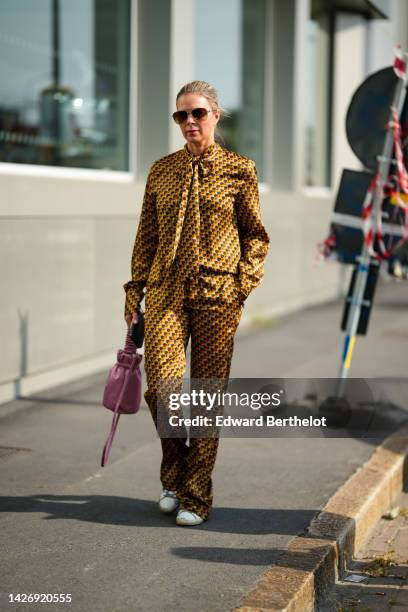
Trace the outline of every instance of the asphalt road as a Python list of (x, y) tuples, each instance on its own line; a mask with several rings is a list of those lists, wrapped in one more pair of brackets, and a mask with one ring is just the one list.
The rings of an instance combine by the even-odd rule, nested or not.
[[(231, 609), (267, 567), (277, 562), (293, 537), (301, 533), (340, 485), (371, 455), (376, 441), (370, 439), (310, 437), (222, 438), (214, 475), (215, 499), (211, 520), (195, 528), (176, 527), (174, 517), (158, 513), (160, 444), (146, 406), (135, 416), (122, 416), (108, 467), (99, 468), (102, 446), (110, 424), (110, 413), (100, 406), (106, 373), (101, 374), (0, 407), (0, 540), (2, 548), (0, 582), (0, 611), (41, 609), (91, 611), (222, 611)], [(231, 377), (333, 377), (337, 375), (342, 339), (339, 324), (343, 303), (339, 302), (308, 309), (275, 321), (268, 326), (237, 334)], [(351, 376), (378, 379), (385, 398), (404, 408), (408, 397), (406, 362), (408, 343), (408, 283), (385, 285), (379, 291), (368, 337), (357, 342)], [(72, 593), (72, 603), (9, 604), (9, 593)]]

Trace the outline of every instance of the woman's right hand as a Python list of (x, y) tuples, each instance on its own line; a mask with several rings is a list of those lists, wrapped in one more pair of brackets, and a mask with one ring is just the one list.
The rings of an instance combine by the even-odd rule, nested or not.
[(126, 314), (125, 317), (125, 319), (129, 330), (133, 320), (136, 324), (138, 320), (138, 315), (136, 310), (133, 314)]

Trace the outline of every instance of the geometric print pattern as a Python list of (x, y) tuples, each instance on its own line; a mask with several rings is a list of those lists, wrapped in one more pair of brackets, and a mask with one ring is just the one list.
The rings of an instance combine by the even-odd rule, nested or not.
[[(174, 269), (160, 286), (149, 288), (146, 295), (144, 364), (147, 382), (147, 389), (144, 395), (157, 428), (157, 407), (160, 381), (174, 381), (181, 380), (185, 374), (187, 345), (191, 341), (191, 379), (217, 379), (228, 380), (234, 344), (234, 336), (240, 320), (243, 306), (233, 294), (220, 301), (197, 295), (188, 280), (180, 281)], [(161, 438), (162, 454), (160, 477), (163, 488), (175, 491), (183, 506), (207, 520), (210, 513), (214, 496), (212, 477), (219, 441), (217, 429), (212, 437), (190, 437), (189, 445), (186, 438), (178, 437)], [(177, 389), (177, 385), (172, 387), (173, 391)]]
[(198, 160), (193, 162), (192, 167), (192, 176), (187, 178), (190, 182), (189, 190), (184, 192), (180, 208), (180, 213), (179, 218), (183, 221), (178, 242), (175, 240), (171, 250), (172, 255), (177, 249), (176, 257), (172, 256), (171, 264), (175, 264), (180, 273), (180, 278), (191, 278), (196, 276), (199, 270), (200, 260), (200, 216), (199, 179), (200, 163)]
[[(196, 270), (197, 258), (201, 269), (236, 275), (236, 283), (243, 301), (260, 282), (264, 273), (264, 263), (269, 247), (269, 238), (261, 219), (256, 164), (247, 157), (225, 149), (217, 143), (212, 143), (201, 156), (192, 156), (186, 145), (181, 149), (156, 161), (151, 167), (147, 180), (140, 217), (131, 259), (131, 279), (123, 285), (126, 293), (125, 314), (133, 313), (144, 297), (144, 288), (153, 283), (159, 283), (171, 268), (177, 268), (180, 277), (186, 274), (186, 269), (189, 265)], [(216, 282), (224, 284), (226, 280), (221, 277)], [(189, 226), (197, 229), (188, 232)], [(199, 237), (195, 235), (199, 227)], [(190, 246), (195, 239), (195, 247)], [(190, 262), (186, 264), (188, 258), (190, 252)]]
[[(145, 296), (145, 330), (144, 365), (147, 381), (145, 398), (157, 428), (158, 387), (161, 381), (181, 380), (185, 374), (187, 344), (191, 341), (191, 379), (228, 379), (233, 351), (234, 337), (247, 296), (261, 282), (264, 272), (264, 263), (269, 247), (269, 238), (261, 219), (256, 166), (252, 160), (213, 143), (199, 156), (192, 155), (186, 147), (155, 162), (149, 172), (131, 260), (132, 279), (123, 285), (126, 292), (125, 314), (132, 314)], [(188, 445), (185, 437), (160, 438), (163, 452), (160, 473), (163, 488), (176, 491), (183, 506), (207, 520), (213, 501), (212, 475), (219, 441), (218, 434), (211, 437), (190, 437)]]

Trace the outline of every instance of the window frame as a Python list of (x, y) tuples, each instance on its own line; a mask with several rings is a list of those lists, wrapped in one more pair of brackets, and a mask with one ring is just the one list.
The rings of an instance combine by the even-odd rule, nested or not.
[(23, 164), (0, 161), (0, 175), (9, 175), (32, 176), (70, 180), (81, 180), (125, 183), (129, 183), (135, 180), (137, 164), (137, 146), (136, 142), (137, 134), (137, 73), (138, 59), (137, 52), (138, 34), (137, 30), (138, 16), (138, 0), (130, 0), (130, 15), (129, 78), (128, 104), (129, 108), (128, 121), (129, 128), (128, 139), (128, 162), (129, 170), (106, 170), (90, 168), (55, 166), (40, 164)]

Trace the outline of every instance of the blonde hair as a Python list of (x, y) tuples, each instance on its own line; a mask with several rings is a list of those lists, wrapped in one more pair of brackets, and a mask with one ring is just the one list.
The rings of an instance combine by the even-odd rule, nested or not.
[[(229, 115), (225, 109), (219, 104), (218, 93), (214, 86), (205, 81), (195, 80), (184, 85), (179, 91), (176, 97), (176, 104), (181, 95), (192, 93), (199, 94), (205, 97), (208, 101), (212, 110), (216, 110), (220, 112), (220, 118)], [(224, 143), (224, 140), (219, 132), (217, 128), (215, 130), (215, 139), (220, 142)]]

